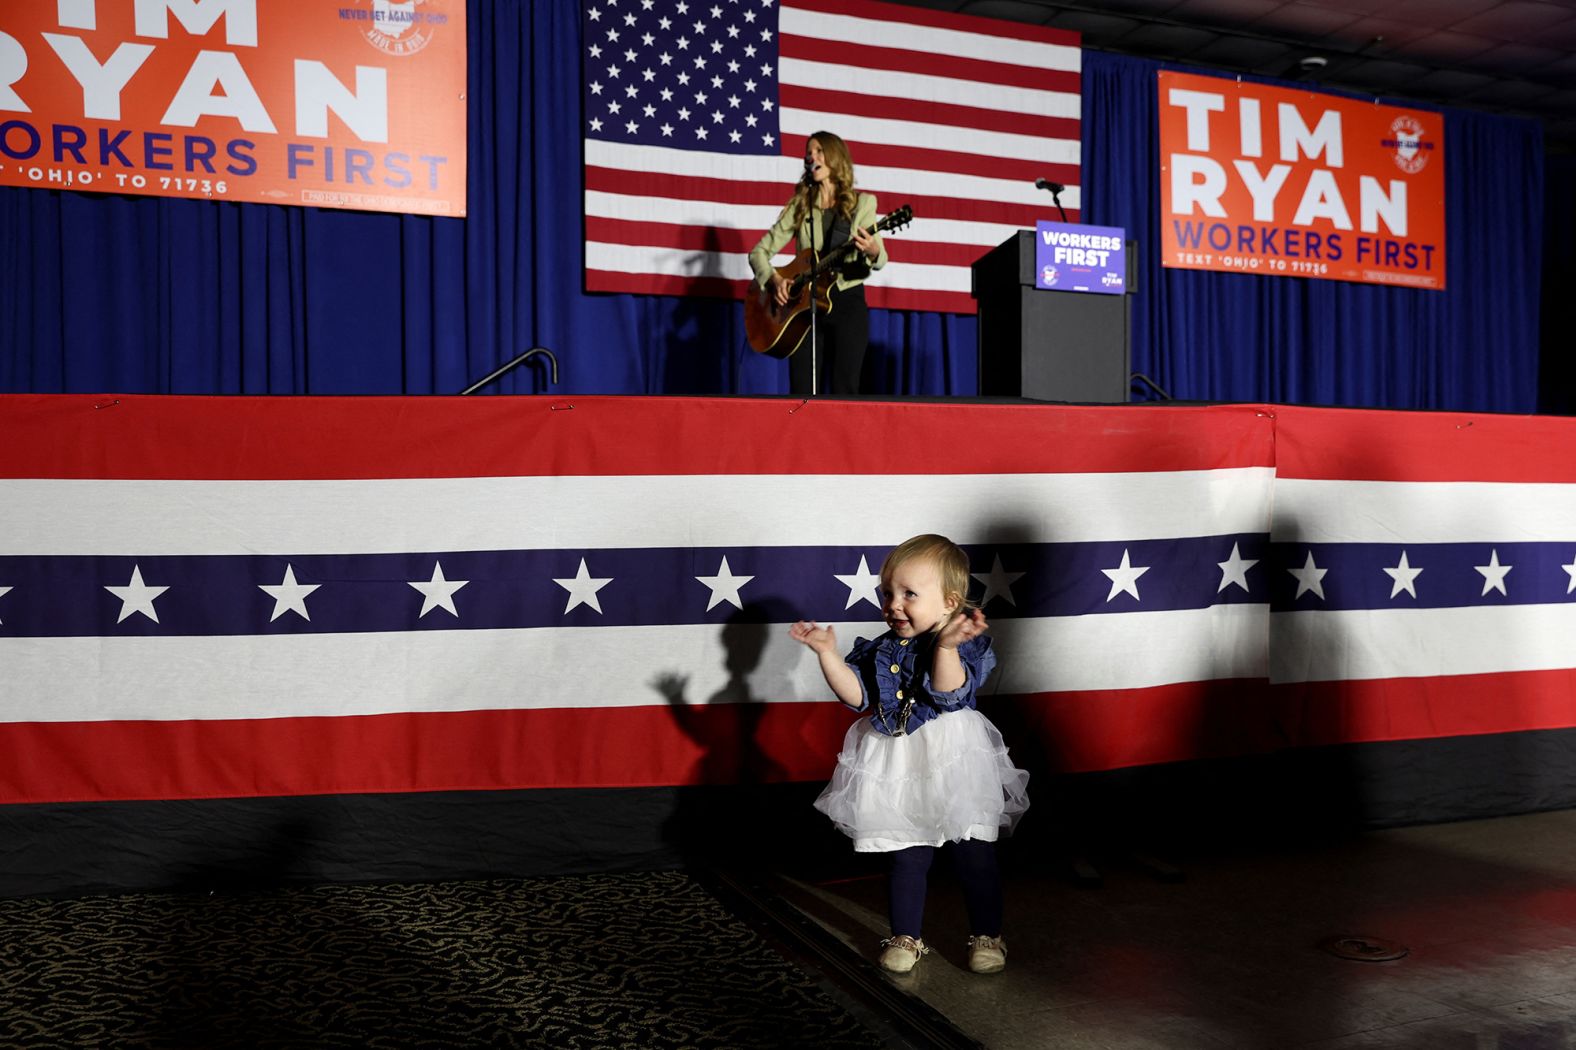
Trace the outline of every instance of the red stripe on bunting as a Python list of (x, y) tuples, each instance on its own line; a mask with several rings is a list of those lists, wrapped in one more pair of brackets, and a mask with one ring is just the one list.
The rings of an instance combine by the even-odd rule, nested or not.
[[(1191, 470), (1272, 465), (1271, 422), (1259, 406), (1074, 406), (981, 404), (965, 400), (923, 403), (731, 398), (656, 398), (567, 395), (526, 397), (190, 397), (143, 395), (0, 395), (0, 478), (351, 479), (565, 475), (740, 474), (852, 474), (1100, 472)], [(901, 433), (967, 434), (967, 441), (932, 442), (919, 457), (910, 444), (884, 438)], [(801, 449), (812, 438), (818, 454), (807, 464)]]
[[(822, 703), (687, 706), (678, 717), (667, 707), (495, 711), (222, 721), (0, 724), (0, 752), (13, 757), (0, 771), (0, 799), (12, 803), (458, 790), (656, 786), (820, 779), (828, 775), (844, 732), (854, 716), (831, 699)], [(989, 697), (981, 707), (1002, 729), (1016, 758), (1033, 769), (1076, 772), (1274, 752), (1287, 748), (1518, 732), (1576, 727), (1576, 669), (1469, 676), (1272, 686), (1261, 680), (1226, 680), (1138, 689)]]
[(1576, 419), (1467, 412), (1379, 412), (1356, 409), (1325, 409), (1276, 407), (1278, 477), (1308, 479), (1443, 482), (1490, 481), (1576, 483), (1576, 457), (1550, 453), (1576, 444)]

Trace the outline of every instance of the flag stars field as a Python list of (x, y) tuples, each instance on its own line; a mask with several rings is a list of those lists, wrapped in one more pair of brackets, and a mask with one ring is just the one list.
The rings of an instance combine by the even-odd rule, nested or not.
[[(338, 556), (302, 553), (289, 557), (148, 557), (88, 578), (90, 593), (107, 592), (117, 603), (49, 601), (82, 571), (68, 558), (53, 566), (50, 556), (0, 564), (0, 622), (6, 637), (61, 637), (101, 633), (112, 609), (115, 624), (155, 626), (159, 634), (182, 635), (262, 633), (265, 625), (329, 634), (411, 629), (411, 618), (454, 630), (551, 626), (584, 605), (608, 624), (715, 623), (718, 612), (744, 611), (750, 587), (802, 614), (821, 618), (876, 619), (883, 607), (878, 548), (788, 548), (779, 551), (670, 548), (606, 549), (583, 555), (566, 551), (501, 549), (464, 554), (464, 578), (454, 579), (440, 558), (462, 555), (413, 552), (337, 562)], [(1246, 533), (1162, 542), (979, 544), (971, 545), (971, 594), (993, 616), (1038, 619), (1102, 612), (1199, 610), (1234, 605), (1264, 605), (1270, 612), (1561, 604), (1576, 600), (1576, 551), (1562, 541), (1434, 544), (1353, 543), (1270, 543), (1268, 535)], [(603, 602), (609, 584), (624, 576), (694, 582), (661, 590), (661, 598)], [(414, 559), (426, 578), (410, 580), (408, 568), (390, 574), (383, 558)], [(391, 602), (376, 586), (410, 587), (421, 602)], [(171, 591), (184, 597), (173, 607), (162, 599)], [(733, 563), (741, 557), (752, 563), (746, 573)]]

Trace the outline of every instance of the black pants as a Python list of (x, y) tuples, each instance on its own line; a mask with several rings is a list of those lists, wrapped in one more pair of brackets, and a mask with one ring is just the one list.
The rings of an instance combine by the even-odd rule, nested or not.
[[(835, 395), (855, 395), (860, 393), (861, 374), (869, 337), (869, 313), (862, 282), (841, 292), (832, 290), (830, 313), (816, 314), (817, 363), (820, 391)], [(810, 336), (808, 332), (799, 348), (789, 359), (791, 393), (797, 396), (809, 396), (815, 393), (811, 381), (812, 360)]]
[[(961, 884), (972, 935), (1000, 936), (1003, 916), (1003, 898), (994, 842), (963, 840), (947, 845)], [(892, 934), (920, 938), (929, 871), (937, 851), (935, 846), (915, 846), (893, 852), (890, 856), (889, 883), (889, 917)]]

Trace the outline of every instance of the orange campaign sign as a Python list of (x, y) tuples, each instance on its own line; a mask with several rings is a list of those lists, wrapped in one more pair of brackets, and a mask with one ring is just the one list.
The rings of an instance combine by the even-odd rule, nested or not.
[(0, 185), (458, 216), (466, 213), (466, 0), (272, 0), (27, 0), (0, 4)]
[(1160, 71), (1159, 75), (1162, 231), (1163, 265), (1169, 267), (1307, 277), (1441, 289), (1445, 287), (1445, 209), (1443, 119), (1441, 114), (1221, 78)]

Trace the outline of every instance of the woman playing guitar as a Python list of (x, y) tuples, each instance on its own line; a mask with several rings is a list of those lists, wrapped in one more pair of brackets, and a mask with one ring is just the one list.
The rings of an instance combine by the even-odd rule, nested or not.
[[(859, 394), (861, 370), (868, 340), (869, 316), (862, 285), (871, 272), (885, 266), (888, 257), (880, 235), (875, 229), (877, 211), (875, 195), (855, 192), (853, 168), (845, 142), (832, 132), (818, 131), (806, 142), (805, 173), (774, 225), (764, 234), (749, 255), (756, 286), (771, 295), (779, 306), (788, 302), (789, 285), (773, 267), (770, 260), (792, 239), (801, 252), (810, 247), (818, 257), (841, 250), (852, 259), (836, 275), (830, 297), (831, 309), (816, 317), (817, 349), (815, 367), (820, 376), (829, 376), (832, 395)], [(812, 359), (806, 338), (802, 347), (790, 356), (790, 384), (793, 395), (812, 396)]]

